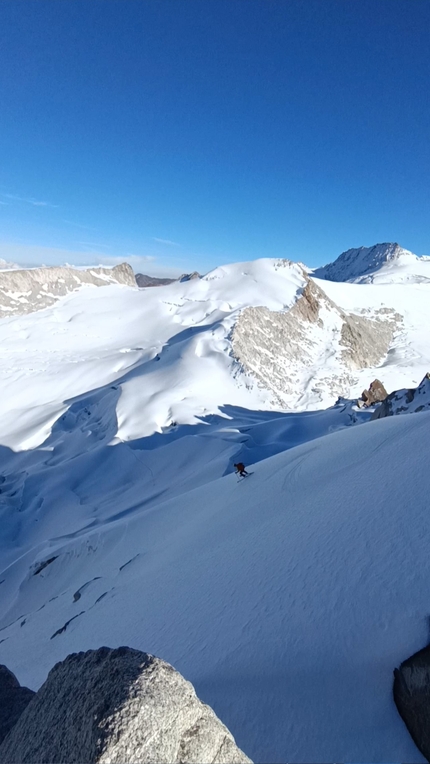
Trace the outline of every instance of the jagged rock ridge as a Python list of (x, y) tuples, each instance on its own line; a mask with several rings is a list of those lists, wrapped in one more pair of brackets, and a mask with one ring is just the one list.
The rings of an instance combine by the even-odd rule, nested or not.
[(66, 266), (43, 267), (25, 270), (0, 271), (0, 317), (30, 313), (52, 305), (57, 299), (85, 285), (104, 286), (111, 284), (122, 284), (130, 286), (137, 286), (132, 267), (125, 262), (112, 268), (97, 267), (84, 269), (77, 269)]
[(427, 373), (417, 388), (406, 389), (394, 391), (390, 393), (377, 409), (373, 412), (372, 419), (378, 419), (388, 416), (406, 413), (416, 413), (430, 409), (430, 373)]
[(231, 335), (233, 354), (247, 371), (251, 373), (263, 387), (272, 390), (275, 404), (291, 407), (300, 405), (304, 390), (312, 383), (314, 392), (319, 383), (324, 382), (332, 396), (345, 396), (352, 381), (351, 371), (377, 365), (386, 354), (396, 327), (402, 316), (385, 308), (375, 312), (375, 318), (369, 318), (345, 312), (329, 299), (319, 286), (304, 273), (306, 284), (301, 295), (291, 309), (285, 312), (275, 312), (263, 307), (249, 307), (242, 311)]
[(166, 662), (151, 655), (126, 647), (116, 649), (102, 648), (70, 655), (51, 670), (46, 681), (34, 697), (0, 747), (0, 761), (18, 764), (48, 764), (55, 763), (116, 764), (158, 764), (188, 762), (223, 764), (246, 764), (251, 761), (236, 745), (230, 733), (211, 709), (197, 698), (193, 686)]

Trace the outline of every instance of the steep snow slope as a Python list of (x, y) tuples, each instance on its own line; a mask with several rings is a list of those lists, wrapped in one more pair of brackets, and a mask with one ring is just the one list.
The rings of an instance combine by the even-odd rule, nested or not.
[(343, 252), (334, 262), (313, 271), (313, 277), (335, 281), (362, 283), (430, 283), (430, 257), (418, 257), (409, 251), (402, 248), (396, 243), (384, 243), (368, 247), (361, 247)]
[[(61, 452), (61, 437), (52, 451), (39, 449), (26, 455), (2, 452), (7, 471), (3, 500), (12, 504), (2, 517), (3, 545), (15, 558), (0, 577), (4, 610), (0, 625), (1, 658), (27, 686), (37, 687), (51, 666), (70, 652), (106, 644), (126, 644), (156, 653), (176, 666), (233, 732), (239, 746), (256, 761), (290, 762), (351, 761), (422, 761), (395, 709), (391, 692), (393, 667), (427, 642), (428, 632), (430, 558), (429, 554), (427, 445), (430, 413), (407, 417), (393, 417), (336, 432), (255, 464), (252, 476), (238, 483), (234, 474), (215, 479), (239, 443), (228, 439), (213, 454), (217, 469), (195, 449), (192, 437), (176, 440), (167, 469), (156, 474), (141, 451), (132, 455), (141, 458), (145, 478), (134, 484), (127, 444), (93, 449), (86, 455)], [(31, 460), (20, 507), (13, 508), (24, 457)], [(43, 529), (45, 493), (48, 468), (50, 491), (56, 494), (56, 514), (50, 512)], [(165, 500), (165, 485), (189, 481), (183, 492)], [(90, 489), (97, 485), (101, 502), (87, 502)], [(265, 430), (266, 441), (273, 425), (275, 441), (281, 418)], [(210, 481), (192, 490), (192, 481)]]

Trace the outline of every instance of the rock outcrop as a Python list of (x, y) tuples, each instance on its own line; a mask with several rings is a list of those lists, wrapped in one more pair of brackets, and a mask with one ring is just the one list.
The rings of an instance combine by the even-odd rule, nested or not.
[(99, 267), (80, 269), (64, 266), (45, 267), (23, 270), (0, 271), (0, 317), (30, 313), (47, 307), (55, 302), (59, 298), (85, 285), (102, 286), (113, 284), (121, 284), (136, 287), (136, 280), (131, 266), (125, 262), (112, 268)]
[(221, 764), (244, 763), (251, 761), (236, 745), (232, 736), (210, 708), (198, 699), (192, 685), (167, 663), (151, 655), (125, 647), (115, 649), (103, 648), (70, 655), (51, 670), (47, 679), (0, 747), (0, 761), (18, 764), (42, 764), (78, 762), (108, 764), (165, 764), (169, 762), (195, 762)]
[(430, 645), (403, 662), (399, 668), (394, 670), (393, 696), (398, 710), (411, 736), (418, 748), (427, 760), (430, 761)]
[(416, 413), (430, 409), (430, 373), (427, 373), (424, 377), (419, 386), (415, 388), (398, 390), (390, 393), (377, 409), (373, 412), (371, 419), (378, 419), (388, 416), (409, 413)]
[(264, 307), (248, 307), (242, 311), (233, 329), (231, 337), (233, 355), (261, 386), (272, 391), (274, 403), (283, 406), (299, 406), (303, 389), (312, 382), (315, 390), (320, 377), (326, 389), (330, 373), (332, 377), (329, 384), (333, 397), (346, 395), (352, 381), (351, 371), (377, 365), (386, 354), (397, 325), (401, 320), (401, 316), (388, 309), (377, 310), (373, 318), (347, 313), (336, 305), (312, 279), (303, 271), (306, 282), (301, 295), (290, 310), (277, 312)]
[(148, 275), (140, 273), (136, 273), (135, 277), (137, 285), (141, 288), (154, 287), (160, 286), (167, 285), (176, 281), (176, 279), (166, 278), (162, 278), (152, 277)]
[(376, 379), (370, 384), (369, 389), (363, 391), (361, 398), (357, 402), (359, 407), (368, 407), (377, 403), (384, 401), (387, 397), (388, 394), (384, 386), (380, 380)]
[(12, 728), (16, 723), (35, 693), (31, 690), (25, 687), (21, 687), (15, 675), (4, 665), (0, 665), (0, 744)]

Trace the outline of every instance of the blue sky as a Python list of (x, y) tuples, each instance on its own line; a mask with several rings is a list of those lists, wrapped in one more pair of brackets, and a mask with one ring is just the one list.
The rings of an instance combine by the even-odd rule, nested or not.
[(67, 262), (79, 264), (128, 260), (138, 269), (151, 273), (206, 271), (220, 263), (264, 257), (288, 257), (314, 266), (330, 261), (347, 248), (393, 240), (419, 254), (429, 254), (430, 100), (430, 3), (423, 0), (75, 0), (1, 0), (0, 13), (0, 257), (25, 264)]

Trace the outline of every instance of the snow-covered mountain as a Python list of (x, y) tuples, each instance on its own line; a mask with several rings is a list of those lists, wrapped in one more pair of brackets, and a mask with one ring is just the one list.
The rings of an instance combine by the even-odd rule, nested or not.
[(419, 257), (395, 243), (385, 243), (367, 247), (361, 247), (343, 252), (334, 262), (313, 271), (313, 277), (329, 280), (345, 282), (386, 284), (391, 283), (430, 283), (430, 257)]
[[(396, 712), (391, 693), (392, 669), (428, 640), (428, 587), (427, 496), (430, 488), (426, 460), (430, 412), (369, 422), (372, 413), (344, 400), (333, 405), (338, 394), (356, 398), (376, 375), (389, 390), (415, 387), (430, 368), (429, 324), (429, 283), (351, 284), (310, 278), (301, 266), (285, 260), (262, 260), (219, 267), (202, 278), (141, 290), (134, 286), (108, 284), (102, 289), (80, 289), (29, 315), (12, 315), (0, 321), (0, 525), (0, 660), (35, 690), (54, 663), (74, 651), (125, 644), (156, 654), (176, 666), (232, 732), (240, 748), (255, 761), (422, 761)], [(232, 472), (237, 460), (251, 466), (252, 476), (239, 483)]]
[(9, 315), (20, 315), (34, 312), (51, 305), (61, 297), (84, 286), (105, 286), (109, 284), (121, 284), (129, 286), (136, 286), (136, 281), (131, 267), (126, 262), (112, 268), (96, 267), (79, 269), (66, 266), (55, 266), (27, 269), (0, 270), (0, 318)]

